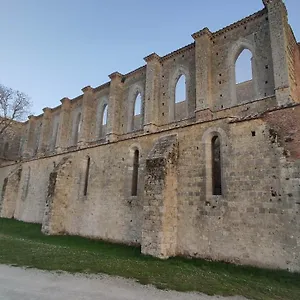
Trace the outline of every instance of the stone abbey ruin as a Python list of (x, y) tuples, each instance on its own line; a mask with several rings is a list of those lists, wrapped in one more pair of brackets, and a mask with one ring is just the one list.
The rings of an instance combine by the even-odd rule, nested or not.
[[(121, 243), (140, 245), (142, 253), (164, 258), (178, 255), (300, 271), (300, 48), (289, 25), (285, 5), (281, 0), (264, 0), (262, 10), (216, 32), (211, 32), (207, 27), (193, 34), (194, 42), (162, 57), (154, 53), (145, 58), (145, 65), (125, 75), (116, 72), (109, 75), (110, 81), (95, 88), (88, 86), (82, 89), (83, 94), (74, 99), (62, 98), (60, 107), (44, 108), (42, 115), (29, 117), (27, 122), (13, 124), (14, 140), (5, 139), (0, 142), (1, 161), (0, 172), (0, 216), (42, 224), (42, 231), (47, 234), (62, 234), (79, 235)], [(236, 62), (243, 50), (251, 52), (252, 80), (236, 83)], [(181, 102), (176, 100), (177, 82), (184, 79), (186, 96)]]

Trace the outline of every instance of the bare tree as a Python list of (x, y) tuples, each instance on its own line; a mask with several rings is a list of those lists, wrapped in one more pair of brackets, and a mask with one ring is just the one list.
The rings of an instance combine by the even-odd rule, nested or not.
[(29, 110), (31, 106), (30, 98), (24, 93), (17, 90), (12, 89), (0, 84), (0, 140), (4, 135), (13, 125), (14, 121), (22, 121), (30, 114)]

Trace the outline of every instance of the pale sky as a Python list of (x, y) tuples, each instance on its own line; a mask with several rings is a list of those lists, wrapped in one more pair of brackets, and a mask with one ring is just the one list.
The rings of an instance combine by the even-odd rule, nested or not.
[[(113, 72), (127, 73), (145, 64), (143, 58), (153, 52), (164, 55), (194, 41), (191, 34), (207, 26), (213, 32), (263, 8), (262, 0), (216, 0), (212, 1), (190, 0), (186, 1), (168, 0), (163, 1), (153, 0), (48, 0), (0, 0), (1, 9), (0, 28), (1, 39), (0, 56), (0, 83), (26, 93), (31, 97), (33, 104), (32, 112), (36, 115), (42, 113), (42, 107), (54, 107), (60, 104), (59, 100), (64, 97), (73, 98), (81, 94), (81, 88), (88, 85), (95, 87), (108, 81), (108, 75)], [(300, 0), (285, 0), (289, 15), (289, 21), (299, 42), (300, 39)]]

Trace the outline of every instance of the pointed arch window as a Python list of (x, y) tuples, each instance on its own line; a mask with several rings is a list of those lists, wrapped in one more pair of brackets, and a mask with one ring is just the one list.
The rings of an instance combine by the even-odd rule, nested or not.
[(242, 83), (253, 79), (253, 71), (252, 62), (253, 56), (251, 51), (247, 49), (243, 49), (239, 55), (238, 56), (235, 63), (235, 74), (236, 84)]
[(132, 181), (132, 185), (131, 194), (133, 196), (137, 196), (138, 186), (138, 181), (139, 163), (139, 151), (137, 148), (134, 152), (133, 165)]
[(137, 88), (133, 94), (130, 93), (129, 98), (129, 103), (128, 120), (127, 131), (130, 132), (134, 130), (138, 130), (142, 128), (143, 122), (143, 101), (142, 90), (141, 88)]
[(105, 137), (106, 133), (106, 130), (108, 118), (108, 106), (105, 102), (105, 105), (104, 103), (101, 110), (101, 106), (99, 110), (98, 133), (98, 138), (102, 138)]
[(176, 84), (175, 91), (175, 102), (176, 104), (181, 102), (186, 101), (186, 76), (183, 74), (181, 74), (178, 79)]
[(257, 99), (259, 95), (258, 88), (258, 83), (257, 68), (255, 60), (254, 49), (253, 45), (243, 40), (235, 45), (230, 53), (231, 59), (230, 71), (231, 77), (231, 101), (233, 105), (244, 103)]
[(142, 100), (141, 95), (142, 94), (138, 93), (135, 100), (134, 111), (134, 116), (140, 115), (141, 114), (141, 110)]
[(108, 107), (106, 103), (103, 108), (102, 119), (102, 126), (106, 126), (107, 124), (108, 111)]
[(75, 121), (74, 134), (73, 143), (75, 146), (78, 142), (79, 135), (81, 128), (81, 113), (78, 113)]
[(213, 195), (222, 195), (222, 178), (221, 151), (221, 141), (219, 136), (217, 135), (216, 135), (212, 137), (211, 144), (211, 154), (212, 162), (211, 160), (212, 178), (212, 189)]
[(169, 115), (169, 119), (171, 122), (184, 119), (188, 117), (189, 113), (188, 92), (187, 94), (188, 88), (189, 76), (187, 70), (179, 69), (174, 75), (173, 79), (171, 81), (170, 90)]

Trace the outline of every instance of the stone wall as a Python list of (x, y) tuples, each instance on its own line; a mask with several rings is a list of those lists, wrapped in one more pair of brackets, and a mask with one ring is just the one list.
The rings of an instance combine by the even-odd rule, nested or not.
[[(151, 235), (147, 235), (146, 224), (155, 221), (156, 226), (160, 225), (156, 232), (157, 237), (165, 240), (148, 252), (159, 256), (182, 255), (201, 257), (271, 267), (288, 268), (292, 270), (300, 270), (299, 249), (299, 200), (300, 161), (297, 153), (286, 157), (290, 142), (286, 140), (286, 145), (281, 143), (281, 136), (287, 140), (293, 130), (289, 126), (281, 127), (276, 114), (282, 114), (282, 110), (268, 113), (261, 119), (237, 120), (223, 119), (176, 128), (158, 133), (144, 135), (67, 154), (31, 161), (23, 164), (23, 170), (17, 199), (15, 218), (27, 221), (44, 222), (45, 232), (76, 234), (131, 244), (141, 244), (145, 248)], [(160, 138), (176, 133), (178, 144), (178, 160), (167, 173), (163, 183), (157, 178), (157, 183), (161, 188), (156, 200), (151, 200), (152, 191), (149, 185), (149, 170), (146, 163), (150, 158)], [(209, 151), (210, 139), (215, 133), (221, 136), (223, 196), (215, 196), (211, 194), (209, 173), (210, 165)], [(137, 147), (140, 151), (139, 182), (138, 196), (130, 195), (132, 174), (133, 152)], [(162, 201), (157, 214), (146, 213), (147, 203), (153, 201)], [(87, 194), (83, 195), (87, 155), (91, 160)], [(177, 245), (171, 245), (167, 238), (167, 231), (178, 234), (170, 240)], [(167, 165), (163, 165), (154, 175), (168, 169)], [(299, 112), (299, 106), (290, 109), (297, 116)], [(173, 214), (176, 225), (167, 220)], [(276, 124), (281, 128), (282, 133), (276, 132)], [(171, 181), (177, 181), (177, 190)], [(53, 196), (52, 203), (45, 201)], [(45, 204), (51, 208), (44, 211)], [(2, 167), (1, 175), (7, 169)], [(54, 190), (50, 192), (55, 180)], [(46, 223), (45, 212), (49, 218)], [(299, 142), (295, 135), (295, 143)], [(161, 249), (176, 249), (166, 251)], [(142, 227), (144, 234), (142, 239)]]
[[(42, 231), (48, 234), (74, 234), (129, 244), (140, 244), (144, 253), (164, 258), (181, 255), (300, 271), (300, 229), (299, 212), (300, 184), (299, 121), (298, 90), (300, 75), (299, 45), (295, 41), (288, 25), (285, 7), (282, 1), (265, 1), (264, 9), (213, 34), (206, 28), (192, 35), (195, 42), (162, 57), (154, 53), (145, 58), (146, 65), (125, 75), (115, 72), (109, 75), (110, 81), (96, 88), (88, 86), (82, 89), (83, 94), (74, 99), (62, 98), (60, 107), (44, 109), (44, 114), (37, 117), (32, 116), (21, 126), (20, 135), (24, 137), (18, 162), (6, 162), (0, 166), (0, 213), (2, 217), (11, 217), (28, 222), (42, 223)], [(252, 52), (253, 81), (236, 85), (234, 69), (236, 59), (245, 48)], [(214, 157), (213, 142), (217, 137), (220, 142), (220, 173), (222, 192), (217, 195), (213, 187), (215, 172), (212, 163)], [(175, 103), (175, 90), (178, 77), (186, 76), (186, 101)], [(138, 95), (142, 96), (141, 114), (134, 117), (134, 105)], [(107, 122), (102, 121), (107, 108)], [(137, 193), (132, 189), (136, 182), (138, 187)]]

